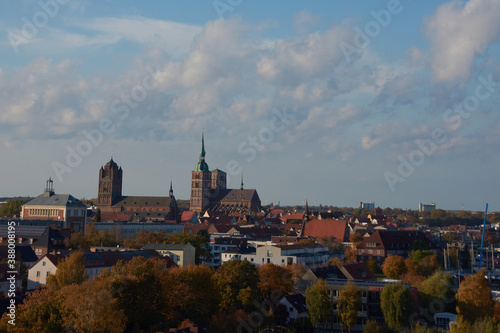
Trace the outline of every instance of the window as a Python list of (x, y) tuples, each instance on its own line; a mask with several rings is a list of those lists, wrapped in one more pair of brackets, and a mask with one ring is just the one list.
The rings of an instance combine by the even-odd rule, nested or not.
[(36, 276), (39, 277), (40, 277), (40, 271), (37, 271)]
[(46, 266), (46, 262), (44, 260), (42, 263), (42, 266)]
[(49, 276), (49, 272), (47, 270), (46, 275), (47, 278)]

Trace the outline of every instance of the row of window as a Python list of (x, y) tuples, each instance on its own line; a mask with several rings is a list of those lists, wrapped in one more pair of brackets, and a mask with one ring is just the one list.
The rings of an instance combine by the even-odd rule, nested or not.
[(59, 212), (59, 209), (50, 209), (34, 208), (30, 208), (29, 211), (29, 215), (32, 216), (57, 216)]

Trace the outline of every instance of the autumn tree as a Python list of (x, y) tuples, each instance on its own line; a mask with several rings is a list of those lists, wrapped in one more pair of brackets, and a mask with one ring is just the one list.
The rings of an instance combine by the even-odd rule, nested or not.
[(485, 279), (485, 270), (478, 270), (475, 275), (466, 277), (463, 283), (461, 283), (456, 295), (457, 305), (457, 313), (472, 324), (475, 320), (493, 316), (493, 301), (491, 297), (491, 286)]
[(102, 332), (117, 333), (121, 332), (125, 329), (127, 320), (123, 310), (119, 309), (118, 301), (113, 295), (107, 284), (97, 281), (87, 282), (80, 285), (76, 284), (64, 287), (60, 292), (63, 298), (62, 305), (66, 314), (64, 318), (64, 330), (70, 332)]
[(385, 275), (389, 278), (394, 279), (399, 279), (401, 275), (405, 274), (407, 270), (404, 262), (401, 256), (395, 255), (388, 255), (384, 261), (384, 262), (381, 267), (384, 274)]
[(186, 267), (181, 267), (170, 269), (164, 273), (162, 283), (162, 289), (167, 299), (165, 312), (168, 322), (175, 326), (184, 319), (189, 319), (203, 327), (207, 327), (213, 315), (217, 313), (219, 302), (219, 295), (214, 292), (215, 287), (213, 278), (214, 272), (213, 268), (206, 266), (195, 266), (191, 265)]
[(259, 280), (257, 269), (253, 264), (245, 260), (233, 260), (224, 263), (213, 276), (215, 284), (221, 296), (221, 308), (226, 311), (249, 308), (257, 298), (257, 287)]
[(89, 243), (87, 239), (87, 238), (83, 232), (73, 232), (68, 240), (65, 245), (67, 249), (78, 250), (85, 250), (89, 249)]
[(409, 319), (414, 311), (415, 307), (414, 301), (408, 288), (399, 283), (395, 284), (386, 284), (381, 293), (381, 306), (386, 324), (393, 330), (400, 330), (411, 325), (410, 324)]
[(105, 271), (95, 279), (104, 282), (109, 285), (113, 294), (118, 300), (118, 307), (123, 310), (128, 320), (126, 330), (131, 331), (151, 330), (156, 329), (163, 329), (162, 325), (165, 319), (164, 307), (167, 301), (166, 296), (162, 289), (162, 278), (166, 269), (164, 260), (156, 258), (135, 257), (125, 263), (119, 261), (110, 271)]
[(350, 263), (356, 263), (357, 261), (357, 250), (355, 246), (354, 246), (347, 248), (344, 254), (344, 258), (345, 262)]
[(285, 268), (268, 262), (267, 264), (261, 265), (257, 268), (259, 279), (258, 285), (257, 285), (260, 295), (261, 300), (271, 300), (276, 303), (285, 295), (290, 293), (293, 289), (293, 284), (291, 272)]
[(285, 268), (290, 272), (290, 276), (294, 285), (298, 282), (307, 271), (307, 269), (303, 265), (295, 263), (288, 265)]
[(94, 216), (92, 220), (94, 222), (100, 222), (102, 221), (101, 212), (101, 211), (98, 207), (97, 209)]
[(57, 287), (55, 288), (60, 288), (64, 286), (74, 284), (80, 284), (85, 281), (87, 277), (84, 271), (85, 271), (83, 252), (81, 251), (75, 251), (68, 256), (62, 259), (60, 263), (57, 265), (57, 269), (55, 274), (50, 274), (47, 279), (47, 285)]
[(376, 274), (378, 269), (377, 265), (377, 261), (373, 258), (369, 258), (367, 262), (367, 265), (370, 270), (373, 274)]
[(332, 303), (328, 291), (327, 285), (324, 280), (318, 279), (311, 285), (307, 288), (305, 292), (306, 300), (306, 305), (311, 321), (311, 322), (314, 327), (321, 323), (326, 323), (330, 321), (332, 316)]
[(16, 311), (15, 326), (8, 324), (9, 318), (5, 312), (0, 322), (0, 330), (7, 332), (41, 332), (45, 333), (54, 332), (64, 332), (64, 318), (66, 314), (62, 304), (63, 299), (59, 290), (49, 286), (49, 287), (31, 292), (23, 302), (16, 307)]
[(340, 291), (337, 300), (337, 304), (340, 321), (341, 325), (347, 326), (349, 333), (352, 326), (356, 323), (357, 317), (357, 313), (361, 308), (361, 298), (357, 287), (352, 281), (348, 281)]

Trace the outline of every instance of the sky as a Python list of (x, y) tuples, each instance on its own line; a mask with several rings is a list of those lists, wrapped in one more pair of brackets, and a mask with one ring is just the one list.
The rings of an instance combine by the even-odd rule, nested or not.
[(55, 191), (89, 199), (97, 196), (98, 170), (112, 158), (124, 169), (123, 195), (167, 196), (171, 180), (176, 199), (189, 199), (191, 172), (198, 163), (202, 131), (205, 137), (206, 161), (210, 168), (227, 171), (230, 188), (238, 188), (242, 175), (245, 188), (256, 188), (263, 204), (304, 205), (306, 198), (310, 205), (359, 206), (359, 202), (375, 202), (375, 206), (417, 209), (419, 203), (436, 203), (438, 208), (476, 210), (499, 211), (500, 83), (500, 0), (439, 1), (269, 1), (255, 0), (165, 1), (96, 1), (73, 0), (1, 1), (0, 11), (0, 196), (36, 196), (43, 192), (46, 179), (53, 178)]

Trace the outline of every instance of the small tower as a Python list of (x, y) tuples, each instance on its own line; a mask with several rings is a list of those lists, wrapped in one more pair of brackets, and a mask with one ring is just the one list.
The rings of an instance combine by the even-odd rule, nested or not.
[(172, 181), (170, 181), (170, 185), (169, 196), (171, 198), (173, 198), (173, 194)]
[(121, 198), (122, 194), (122, 188), (123, 172), (121, 167), (120, 167), (114, 162), (112, 156), (111, 159), (105, 166), (100, 168), (99, 175), (98, 202), (97, 206), (111, 206), (117, 202)]
[(243, 178), (243, 174), (242, 172), (241, 177), (240, 190), (243, 190), (244, 188)]
[(44, 195), (45, 197), (49, 197), (55, 194), (54, 190), (53, 189), (53, 181), (50, 176), (49, 178), (46, 182), (46, 187), (44, 193)]

